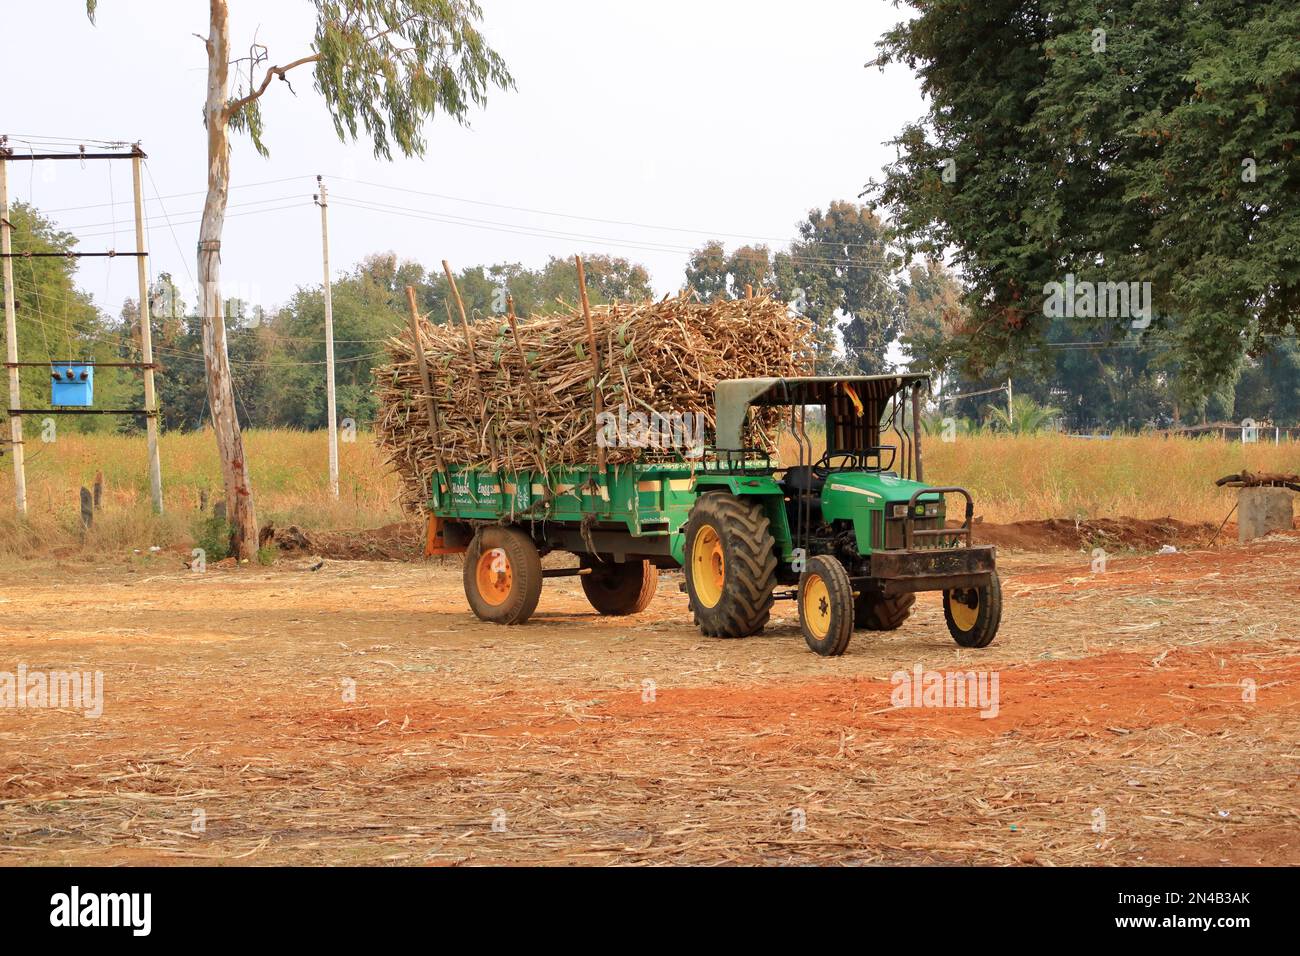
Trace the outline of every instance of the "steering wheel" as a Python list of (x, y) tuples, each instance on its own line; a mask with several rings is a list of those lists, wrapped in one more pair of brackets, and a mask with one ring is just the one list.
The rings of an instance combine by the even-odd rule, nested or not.
[[(861, 462), (865, 460), (859, 452), (849, 451), (827, 451), (811, 467), (811, 473), (820, 479), (826, 479), (833, 470), (852, 470), (862, 468)], [(832, 465), (833, 461), (844, 459), (848, 463), (837, 468)]]
[[(826, 479), (833, 470), (868, 470), (867, 463), (874, 458), (877, 466), (876, 470), (887, 471), (893, 466), (897, 453), (896, 446), (875, 446), (862, 451), (827, 451), (811, 467), (811, 473), (820, 479)], [(883, 458), (886, 451), (890, 453), (888, 465), (883, 462)], [(841, 460), (846, 463), (837, 467), (832, 463)]]

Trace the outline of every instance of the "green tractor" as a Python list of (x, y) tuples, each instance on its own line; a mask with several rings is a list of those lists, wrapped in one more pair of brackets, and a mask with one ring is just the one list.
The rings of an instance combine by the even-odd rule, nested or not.
[[(742, 637), (763, 628), (775, 598), (797, 599), (802, 632), (810, 649), (827, 657), (844, 653), (855, 629), (881, 631), (897, 629), (909, 616), (918, 591), (942, 591), (945, 621), (954, 640), (963, 647), (986, 647), (995, 637), (1001, 617), (1001, 596), (993, 546), (972, 544), (973, 499), (967, 490), (953, 486), (928, 486), (922, 482), (920, 403), (928, 379), (917, 375), (737, 379), (720, 383), (715, 391), (717, 469), (697, 481), (698, 495), (684, 528), (685, 589), (697, 624), (706, 635)], [(741, 438), (751, 409), (780, 408), (799, 449), (798, 461), (779, 472), (752, 468)], [(805, 424), (808, 407), (822, 408), (826, 448), (817, 458)], [(959, 527), (947, 527), (947, 496), (964, 498), (964, 520)]]
[[(716, 385), (714, 445), (695, 457), (677, 451), (646, 454), (633, 464), (567, 466), (546, 472), (491, 472), (452, 467), (433, 481), (426, 554), (465, 553), (464, 585), (470, 607), (481, 620), (504, 624), (523, 624), (538, 605), (543, 578), (577, 575), (594, 610), (609, 616), (641, 612), (653, 596), (660, 569), (685, 569), (683, 584), (696, 625), (708, 636), (739, 639), (763, 630), (775, 600), (797, 599), (802, 632), (810, 649), (826, 657), (844, 653), (855, 630), (884, 631), (897, 629), (910, 615), (917, 591), (942, 591), (946, 625), (957, 644), (978, 649), (993, 641), (1002, 613), (994, 547), (972, 544), (973, 501), (966, 489), (923, 484), (919, 404), (929, 381), (918, 375), (736, 379)], [(743, 442), (747, 424), (756, 412), (770, 425), (775, 416), (786, 422), (799, 450), (796, 463), (782, 463)], [(556, 550), (577, 556), (577, 567), (541, 569), (540, 557)], [(825, 426), (825, 450), (817, 454), (807, 429), (810, 407)], [(965, 499), (961, 525), (947, 527), (949, 496)]]

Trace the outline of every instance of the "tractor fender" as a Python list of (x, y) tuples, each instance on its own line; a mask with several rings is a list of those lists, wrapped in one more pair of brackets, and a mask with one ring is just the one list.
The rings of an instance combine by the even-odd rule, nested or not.
[[(698, 474), (691, 492), (697, 496), (716, 491), (725, 491), (738, 496), (757, 498), (770, 522), (770, 530), (777, 547), (778, 559), (784, 562), (791, 560), (792, 542), (785, 506), (784, 489), (769, 475), (716, 475)], [(684, 555), (676, 553), (684, 550), (684, 538), (678, 536), (679, 540), (674, 542), (674, 552), (679, 561), (684, 561)]]

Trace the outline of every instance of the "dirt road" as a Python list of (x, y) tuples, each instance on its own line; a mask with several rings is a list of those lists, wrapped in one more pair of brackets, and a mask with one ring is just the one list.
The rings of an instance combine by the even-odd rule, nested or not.
[[(998, 641), (984, 652), (958, 649), (947, 636), (936, 596), (923, 596), (911, 621), (892, 635), (857, 634), (846, 657), (822, 660), (806, 650), (787, 602), (763, 635), (733, 642), (702, 638), (689, 622), (675, 576), (665, 576), (652, 608), (634, 619), (597, 618), (573, 578), (549, 581), (533, 624), (512, 629), (481, 624), (465, 610), (458, 568), (371, 562), (287, 560), (271, 568), (185, 572), (171, 554), (122, 564), (28, 563), (0, 568), (0, 672), (102, 671), (103, 715), (92, 719), (70, 709), (0, 706), (0, 863), (551, 863), (691, 863), (1300, 864), (1300, 751), (1300, 535), (1240, 548), (1111, 559), (1104, 574), (1092, 573), (1086, 554), (1002, 555), (1006, 613)], [(893, 706), (916, 671), (977, 672), (999, 684), (995, 707)]]

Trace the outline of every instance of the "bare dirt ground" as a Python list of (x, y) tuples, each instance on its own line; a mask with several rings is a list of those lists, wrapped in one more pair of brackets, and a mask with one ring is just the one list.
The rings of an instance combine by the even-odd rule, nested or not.
[[(731, 642), (702, 638), (690, 623), (675, 575), (665, 575), (652, 608), (636, 618), (598, 618), (574, 578), (549, 580), (533, 623), (512, 629), (481, 624), (466, 611), (457, 565), (379, 562), (287, 557), (272, 568), (182, 570), (175, 554), (118, 563), (27, 562), (0, 568), (0, 671), (54, 669), (104, 672), (104, 714), (95, 720), (67, 710), (0, 707), (0, 863), (479, 864), (491, 863), (1300, 864), (1300, 618), (1300, 534), (1240, 547), (1111, 558), (1104, 574), (1092, 573), (1088, 552), (1002, 553), (1005, 618), (996, 644), (983, 651), (960, 650), (947, 635), (936, 595), (926, 595), (901, 631), (857, 634), (847, 656), (824, 660), (807, 651), (787, 601), (763, 635)], [(892, 674), (925, 671), (996, 671), (1001, 693), (996, 717), (968, 708), (894, 708)]]

